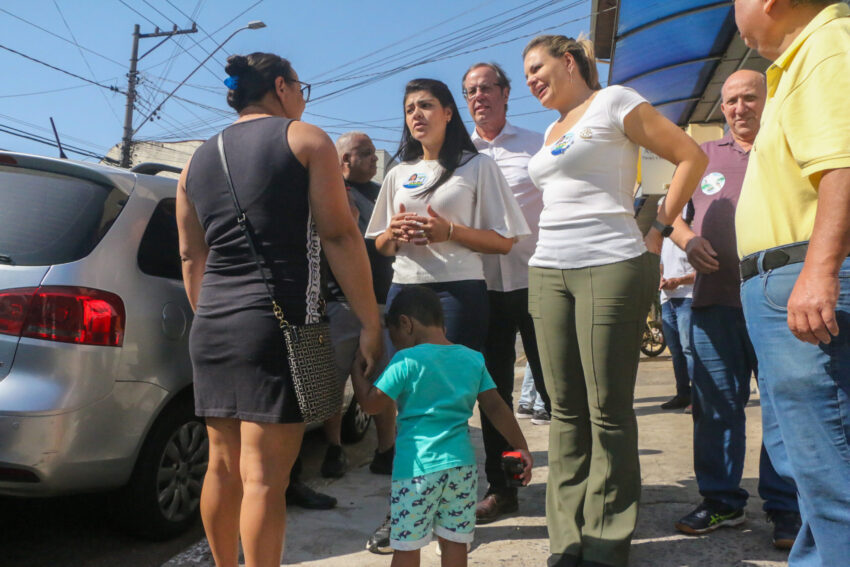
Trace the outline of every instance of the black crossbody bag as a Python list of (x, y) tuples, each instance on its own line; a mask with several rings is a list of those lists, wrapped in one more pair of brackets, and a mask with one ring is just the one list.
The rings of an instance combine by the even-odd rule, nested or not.
[(269, 282), (262, 268), (262, 262), (256, 237), (244, 211), (240, 206), (229, 170), (223, 143), (223, 135), (219, 134), (217, 142), (222, 165), (236, 211), (238, 225), (247, 239), (248, 244), (266, 288), (273, 312), (278, 321), (283, 335), (295, 392), (304, 422), (320, 422), (340, 412), (342, 408), (343, 390), (337, 377), (328, 323), (323, 316), (319, 322), (300, 325), (293, 325), (285, 319), (282, 309), (274, 298)]

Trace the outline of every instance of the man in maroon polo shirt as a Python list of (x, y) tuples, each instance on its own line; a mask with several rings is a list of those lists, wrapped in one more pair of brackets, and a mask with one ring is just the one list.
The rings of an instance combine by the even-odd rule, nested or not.
[[(691, 325), (691, 342), (694, 360), (693, 382), (694, 466), (702, 501), (695, 509), (676, 523), (676, 529), (688, 534), (703, 534), (725, 526), (739, 525), (746, 519), (744, 510), (748, 496), (747, 491), (740, 487), (746, 450), (745, 407), (749, 398), (751, 374), (757, 373), (757, 360), (746, 329), (740, 297), (740, 282), (735, 232), (735, 212), (750, 154), (757, 132), (766, 97), (765, 77), (760, 73), (743, 69), (732, 74), (723, 85), (721, 108), (730, 130), (722, 139), (702, 144), (701, 148), (710, 157), (706, 173), (692, 198), (695, 215), (691, 228), (678, 218), (671, 239), (687, 252), (689, 262), (697, 271), (693, 294)], [(774, 523), (774, 546), (790, 550), (800, 524), (795, 489), (776, 473), (766, 452), (762, 446), (759, 481), (759, 488), (769, 520)]]

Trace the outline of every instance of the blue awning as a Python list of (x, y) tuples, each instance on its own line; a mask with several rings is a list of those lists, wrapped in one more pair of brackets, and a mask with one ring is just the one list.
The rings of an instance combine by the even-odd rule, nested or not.
[(693, 121), (715, 121), (721, 119), (718, 109), (719, 86), (731, 72), (739, 68), (765, 69), (768, 63), (746, 48), (737, 36), (732, 0), (593, 0), (594, 40), (598, 54), (610, 60), (608, 84), (620, 84), (634, 88), (670, 120), (680, 125)]

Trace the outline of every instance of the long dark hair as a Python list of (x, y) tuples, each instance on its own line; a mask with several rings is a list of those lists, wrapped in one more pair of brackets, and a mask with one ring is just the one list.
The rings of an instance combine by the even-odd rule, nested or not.
[[(440, 177), (424, 194), (431, 193), (448, 180), (459, 166), (464, 165), (478, 153), (461, 119), (458, 108), (450, 91), (446, 84), (438, 80), (430, 79), (415, 79), (408, 82), (405, 88), (404, 101), (411, 93), (425, 91), (436, 97), (443, 108), (449, 107), (452, 114), (449, 122), (446, 127), (445, 139), (439, 153), (438, 162), (444, 170)], [(403, 161), (411, 161), (421, 158), (424, 153), (421, 143), (413, 137), (405, 119), (400, 146), (394, 158)]]
[(262, 99), (266, 93), (275, 89), (275, 81), (277, 77), (281, 77), (288, 83), (293, 83), (294, 75), (290, 62), (286, 59), (271, 53), (256, 52), (246, 55), (232, 55), (228, 57), (225, 72), (232, 77), (236, 77), (237, 83), (235, 88), (229, 90), (227, 96), (227, 103), (238, 112), (242, 111), (245, 107)]

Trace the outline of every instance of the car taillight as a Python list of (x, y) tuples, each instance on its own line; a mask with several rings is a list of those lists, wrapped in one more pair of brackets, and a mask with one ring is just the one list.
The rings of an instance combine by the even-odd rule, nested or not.
[(116, 294), (88, 288), (59, 286), (44, 286), (36, 288), (8, 290), (0, 291), (0, 332), (25, 337), (80, 344), (107, 346), (121, 346), (123, 342), (125, 315), (124, 302)]
[(37, 288), (20, 288), (0, 291), (0, 333), (16, 336), (20, 336), (21, 330), (27, 315), (32, 298)]

